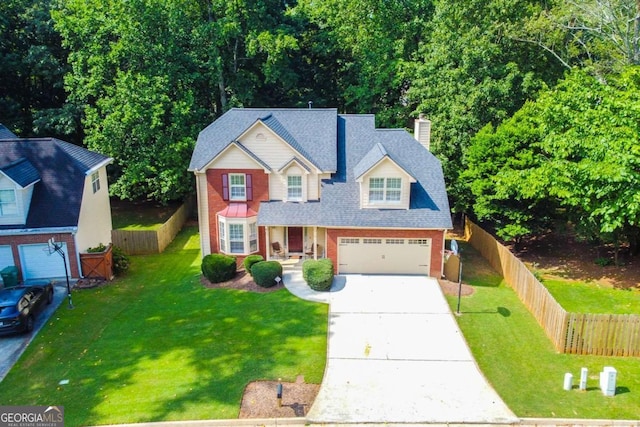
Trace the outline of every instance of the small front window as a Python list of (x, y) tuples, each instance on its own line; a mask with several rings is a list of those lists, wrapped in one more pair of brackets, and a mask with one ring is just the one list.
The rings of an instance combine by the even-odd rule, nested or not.
[(230, 186), (230, 200), (246, 200), (246, 195), (245, 174), (229, 174)]
[(257, 224), (255, 223), (250, 223), (249, 226), (249, 242), (250, 252), (255, 252), (258, 250), (257, 237)]
[(100, 189), (100, 183), (99, 172), (96, 172), (91, 175), (91, 177), (93, 193), (95, 193), (99, 191)]
[(0, 190), (0, 216), (4, 216), (17, 215), (18, 211), (16, 199), (16, 194), (14, 189), (6, 189), (4, 190)]
[(369, 198), (370, 202), (384, 201), (384, 178), (370, 178), (369, 187)]
[(302, 176), (296, 175), (287, 176), (287, 190), (288, 188), (287, 194), (288, 200), (302, 200)]
[(230, 253), (237, 253), (241, 254), (244, 253), (244, 229), (243, 224), (229, 224), (229, 237)]

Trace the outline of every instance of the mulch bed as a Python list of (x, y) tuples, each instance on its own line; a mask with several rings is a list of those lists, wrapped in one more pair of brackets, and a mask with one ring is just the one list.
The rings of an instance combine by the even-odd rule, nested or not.
[[(303, 376), (298, 376), (296, 383), (272, 381), (257, 381), (249, 383), (245, 389), (240, 409), (239, 418), (278, 418), (303, 417), (307, 414), (319, 391), (320, 385), (316, 384), (305, 384)], [(282, 384), (282, 397), (279, 403), (277, 396), (278, 384)]]
[(272, 292), (284, 288), (283, 282), (280, 282), (278, 285), (267, 288), (261, 287), (254, 282), (250, 274), (249, 274), (244, 270), (238, 270), (235, 277), (229, 281), (217, 283), (212, 283), (205, 277), (201, 275), (201, 282), (204, 287), (215, 289), (233, 289), (261, 293)]

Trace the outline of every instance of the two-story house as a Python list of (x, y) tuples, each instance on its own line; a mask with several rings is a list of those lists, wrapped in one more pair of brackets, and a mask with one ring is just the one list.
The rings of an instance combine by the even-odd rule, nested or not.
[[(20, 138), (0, 124), (0, 270), (8, 266), (17, 266), (20, 280), (62, 278), (68, 273), (73, 278), (82, 277), (80, 254), (91, 247), (110, 243), (112, 226), (106, 167), (113, 159), (54, 138)], [(66, 269), (62, 259), (57, 253), (49, 254), (48, 240), (52, 238), (58, 243), (65, 255)]]
[(217, 252), (234, 255), (241, 259), (250, 254), (262, 254), (266, 259), (297, 257), (331, 257), (338, 273), (395, 274), (423, 274), (438, 277), (442, 275), (445, 232), (452, 225), (441, 164), (426, 147), (402, 129), (375, 129), (375, 116), (339, 114), (336, 109), (232, 109), (213, 122), (199, 134), (189, 168), (196, 176), (200, 236), (203, 255)]

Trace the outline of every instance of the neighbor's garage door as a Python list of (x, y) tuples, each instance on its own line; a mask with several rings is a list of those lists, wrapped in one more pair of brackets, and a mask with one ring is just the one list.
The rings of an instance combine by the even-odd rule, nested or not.
[(429, 275), (431, 254), (431, 239), (404, 239), (382, 238), (349, 238), (341, 237), (339, 241), (338, 255), (339, 273), (382, 274), (420, 274)]
[[(25, 280), (30, 279), (65, 277), (65, 269), (62, 258), (58, 253), (49, 254), (47, 244), (30, 244), (18, 246), (22, 265), (22, 272)], [(68, 268), (69, 266), (68, 259), (68, 254), (66, 244), (62, 242), (62, 249), (64, 252)]]

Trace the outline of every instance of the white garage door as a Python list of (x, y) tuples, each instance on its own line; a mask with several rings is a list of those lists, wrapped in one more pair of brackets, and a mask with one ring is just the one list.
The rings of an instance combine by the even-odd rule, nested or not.
[[(22, 271), (24, 280), (33, 279), (65, 277), (65, 267), (61, 255), (57, 253), (49, 254), (47, 244), (30, 244), (19, 246), (19, 251), (22, 264)], [(67, 268), (69, 268), (69, 258), (66, 244), (62, 242), (62, 250), (64, 251)]]
[(339, 266), (338, 272), (344, 274), (349, 273), (372, 274), (418, 274), (429, 275), (431, 254), (431, 239), (405, 239), (383, 238), (344, 238), (339, 238), (338, 259)]

